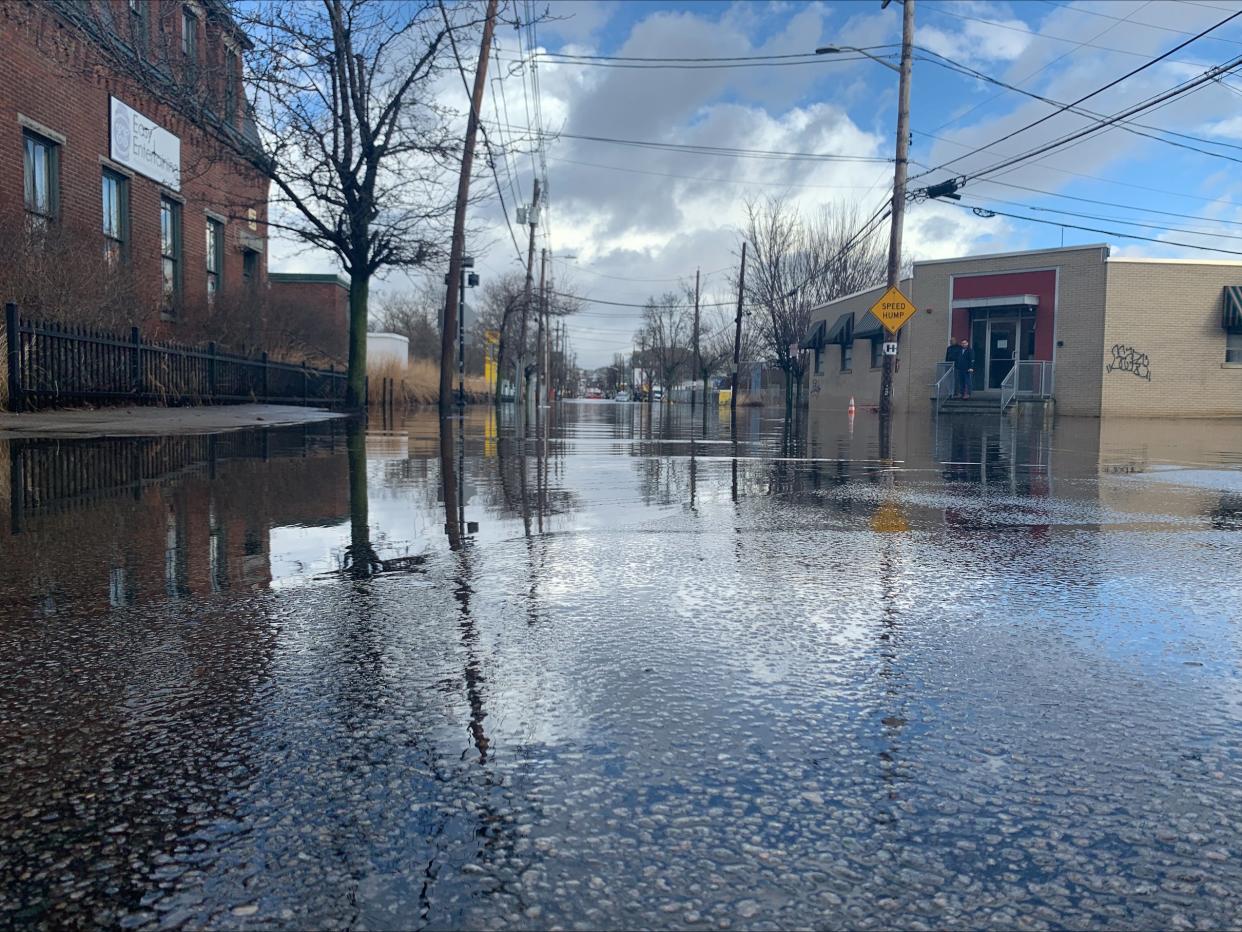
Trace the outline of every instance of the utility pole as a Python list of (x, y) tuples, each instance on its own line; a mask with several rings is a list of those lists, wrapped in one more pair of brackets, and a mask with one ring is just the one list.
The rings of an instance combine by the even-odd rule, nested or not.
[(535, 235), (538, 207), (540, 196), (540, 182), (536, 177), (533, 187), (532, 203), (527, 217), (529, 229), (528, 255), (524, 291), (524, 302), (522, 308), (517, 358), (517, 373), (515, 391), (515, 397), (521, 419), (520, 423), (525, 424), (525, 383), (526, 379), (525, 360), (528, 312), (531, 305), (533, 281), (533, 266)]
[[(701, 371), (700, 326), (700, 269), (696, 268), (696, 275), (694, 305), (693, 333), (694, 345), (694, 371), (691, 383), (691, 412), (693, 415), (695, 403), (695, 392), (694, 383), (699, 379)], [(706, 396), (704, 391), (704, 405)]]
[[(895, 166), (890, 228), (890, 238), (887, 275), (887, 284), (890, 288), (898, 286), (900, 277), (903, 224), (908, 167), (910, 90), (914, 33), (915, 0), (905, 0), (903, 7), (903, 31), (900, 69)], [(879, 411), (881, 419), (881, 440), (884, 447), (888, 446), (887, 439), (890, 433), (888, 420), (892, 414), (893, 379), (896, 357), (885, 354), (884, 360)], [(885, 342), (896, 342), (899, 335), (885, 328)], [(881, 458), (887, 458), (888, 449), (881, 449)]]
[(742, 321), (744, 288), (746, 261), (747, 244), (744, 240), (743, 245), (739, 278), (739, 285), (735, 327), (735, 337), (734, 341), (730, 406), (731, 435), (736, 441), (736, 416)]
[(457, 284), (461, 276), (465, 234), (464, 228), (475, 145), (486, 82), (486, 76), (497, 10), (497, 0), (488, 0), (479, 58), (476, 70), (470, 112), (468, 120), (456, 201), (450, 255), (449, 276), (443, 325), (441, 329), (441, 351), (439, 393), (439, 413), (442, 420), (451, 413), (452, 375), (455, 332), (458, 326), (459, 296)]
[(537, 313), (536, 355), (535, 378), (533, 397), (535, 408), (537, 433), (539, 428), (540, 419), (541, 395), (547, 377), (542, 365), (545, 335), (546, 301), (546, 269), (547, 251), (544, 247), (541, 251), (541, 266), (539, 292), (539, 307)]

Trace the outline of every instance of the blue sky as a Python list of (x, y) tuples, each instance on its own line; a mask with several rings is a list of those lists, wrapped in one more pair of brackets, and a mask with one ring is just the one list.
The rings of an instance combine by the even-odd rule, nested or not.
[[(545, 148), (552, 210), (539, 242), (577, 260), (552, 263), (559, 281), (592, 298), (636, 303), (703, 270), (710, 298), (727, 300), (726, 268), (734, 264), (745, 197), (785, 194), (805, 212), (854, 207), (869, 216), (891, 183), (891, 165), (881, 162), (823, 162), (730, 158), (587, 141), (570, 135), (891, 159), (897, 75), (873, 61), (819, 58), (807, 64), (696, 70), (605, 68), (548, 58), (538, 60), (539, 99), (543, 128), (563, 134)], [(1155, 238), (1149, 242), (996, 216), (987, 220), (946, 202), (915, 204), (906, 215), (906, 258), (926, 258), (1108, 241), (1122, 254), (1241, 258), (1172, 244), (1242, 251), (1242, 78), (1214, 82), (1134, 119), (1169, 139), (1213, 154), (1184, 149), (1115, 127), (1011, 169), (967, 184), (963, 204)], [(966, 0), (918, 0), (914, 75), (912, 174), (943, 163), (1054, 111), (1050, 105), (934, 64), (932, 53), (1048, 98), (1068, 103), (1106, 85), (1242, 8), (1238, 0), (1023, 0), (989, 3)], [(884, 46), (899, 42), (901, 9), (877, 2), (607, 2), (552, 0), (552, 20), (537, 27), (537, 45), (546, 53), (684, 58), (809, 53), (820, 45)], [(1242, 16), (1082, 105), (1110, 115), (1242, 55)], [(529, 39), (508, 26), (497, 31), (499, 67), (492, 74), (484, 118), (513, 127), (527, 126), (534, 87), (518, 53), (529, 54)], [(638, 312), (592, 304), (569, 328), (581, 364), (597, 367), (629, 347)], [(927, 178), (922, 183), (983, 168), (1090, 124), (1089, 118), (1066, 112)], [(479, 264), (485, 276), (519, 267), (497, 201), (474, 216), (489, 245)], [(506, 202), (529, 198), (533, 171), (530, 156), (515, 156), (501, 167)], [(1052, 213), (1052, 209), (1093, 215), (1089, 218)]]

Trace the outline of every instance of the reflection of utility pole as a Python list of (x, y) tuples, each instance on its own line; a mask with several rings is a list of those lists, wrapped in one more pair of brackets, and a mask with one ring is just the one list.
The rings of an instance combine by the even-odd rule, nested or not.
[(486, 83), (486, 75), (497, 9), (497, 0), (489, 0), (481, 41), (479, 61), (476, 70), (470, 113), (468, 119), (456, 200), (449, 266), (449, 286), (441, 335), (441, 362), (439, 386), (439, 412), (442, 419), (448, 417), (451, 412), (453, 340), (459, 317), (458, 294), (455, 286), (462, 273), (462, 261), (465, 245), (465, 221), (475, 144)]
[[(905, 0), (903, 7), (903, 32), (900, 68), (895, 170), (891, 213), (887, 281), (888, 287), (893, 288), (899, 286), (903, 225), (909, 150), (909, 117), (914, 29), (915, 0)], [(891, 428), (893, 380), (896, 357), (885, 353), (884, 360), (879, 410), (880, 418), (881, 459), (891, 460)], [(898, 341), (898, 334), (885, 328), (885, 342)]]
[(732, 372), (732, 383), (730, 403), (731, 434), (736, 442), (736, 416), (742, 319), (747, 244), (744, 240), (743, 244), (739, 276), (739, 284), (737, 308), (736, 314)]

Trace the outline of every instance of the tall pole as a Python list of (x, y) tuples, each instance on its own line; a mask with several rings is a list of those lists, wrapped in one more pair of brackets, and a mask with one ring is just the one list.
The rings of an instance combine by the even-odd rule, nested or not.
[(735, 325), (730, 406), (731, 435), (736, 441), (736, 416), (742, 320), (747, 244), (744, 240), (743, 245), (739, 278), (738, 298)]
[[(894, 182), (891, 212), (887, 281), (888, 287), (897, 287), (900, 277), (903, 224), (908, 166), (910, 89), (914, 32), (915, 0), (905, 0), (903, 7), (903, 33), (901, 54)], [(879, 411), (881, 419), (881, 439), (883, 447), (888, 445), (886, 439), (890, 434), (888, 421), (892, 413), (893, 378), (896, 356), (885, 354), (884, 360)], [(898, 334), (885, 328), (885, 342), (895, 342)], [(887, 449), (881, 449), (881, 458), (887, 458)]]
[(458, 350), (458, 357), (457, 361), (458, 369), (458, 409), (464, 409), (465, 401), (464, 379), (465, 357), (464, 320), (466, 304), (465, 299), (466, 284), (465, 279), (465, 271), (463, 268), (459, 281), (459, 307), (457, 332)]
[(525, 360), (528, 314), (532, 298), (534, 249), (537, 211), (540, 197), (540, 183), (537, 177), (533, 185), (532, 201), (528, 218), (530, 228), (524, 290), (524, 302), (522, 308), (517, 358), (517, 376), (516, 397), (522, 425), (526, 423), (525, 390), (526, 375), (525, 370)]
[(465, 234), (464, 228), (476, 138), (486, 82), (486, 76), (497, 9), (497, 0), (488, 0), (479, 58), (476, 70), (470, 112), (468, 120), (456, 201), (451, 245), (447, 293), (444, 318), (441, 335), (441, 358), (439, 388), (439, 412), (442, 419), (451, 413), (453, 347), (455, 331), (458, 325), (459, 297), (457, 284), (461, 276)]
[[(695, 402), (695, 391), (694, 384), (699, 378), (701, 371), (700, 326), (700, 269), (696, 268), (693, 329), (694, 349), (694, 371), (691, 383), (691, 410), (693, 414)], [(704, 394), (704, 404), (706, 403)]]
[(542, 368), (545, 331), (546, 281), (546, 267), (547, 251), (544, 247), (541, 251), (541, 259), (539, 293), (539, 306), (537, 312), (536, 356), (535, 381), (533, 399), (535, 407), (536, 425), (538, 431), (540, 420), (541, 397), (546, 379), (546, 373)]

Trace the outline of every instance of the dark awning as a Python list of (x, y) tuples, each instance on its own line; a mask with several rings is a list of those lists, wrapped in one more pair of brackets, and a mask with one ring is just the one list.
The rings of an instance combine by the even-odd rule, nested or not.
[(854, 330), (853, 335), (855, 340), (880, 339), (884, 334), (884, 328), (881, 322), (871, 313), (867, 312), (863, 317), (858, 327)]
[(1224, 291), (1224, 305), (1222, 325), (1226, 331), (1235, 332), (1242, 332), (1242, 286), (1225, 286)]
[(814, 325), (804, 339), (800, 342), (799, 347), (805, 350), (819, 350), (825, 345), (826, 329), (826, 321), (821, 320)]
[(825, 341), (827, 345), (839, 344), (845, 346), (853, 343), (853, 323), (854, 315), (852, 311), (841, 315), (828, 331)]

